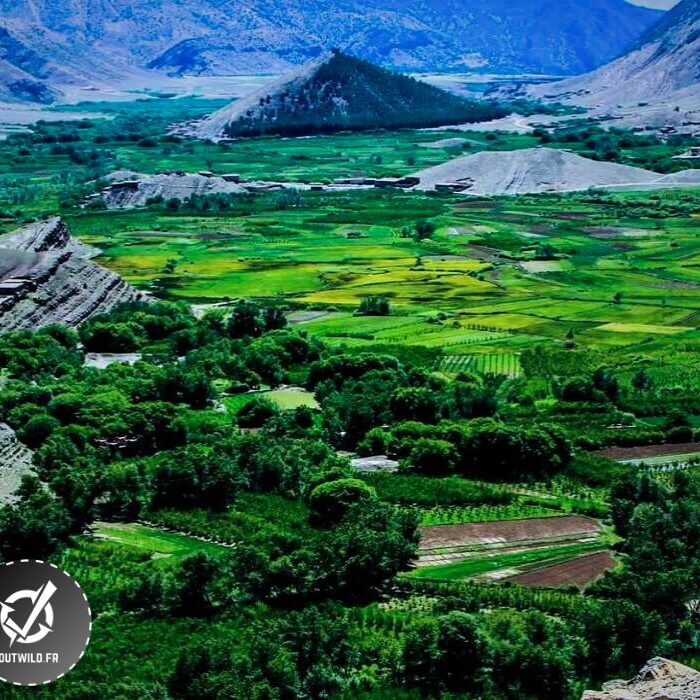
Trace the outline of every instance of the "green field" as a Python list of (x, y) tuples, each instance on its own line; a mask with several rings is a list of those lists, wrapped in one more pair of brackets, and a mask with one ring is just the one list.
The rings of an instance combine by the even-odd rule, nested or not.
[(593, 542), (580, 544), (537, 548), (532, 548), (527, 551), (472, 557), (450, 564), (417, 568), (406, 575), (413, 578), (436, 581), (459, 581), (502, 569), (508, 569), (535, 565), (542, 566), (558, 563), (574, 558), (582, 554), (601, 550), (601, 542)]
[(153, 553), (157, 557), (184, 557), (196, 552), (221, 553), (226, 550), (222, 546), (214, 543), (206, 542), (196, 538), (181, 534), (162, 531), (136, 523), (112, 523), (102, 522), (95, 524), (94, 531), (95, 537), (120, 544), (129, 547)]
[[(700, 140), (680, 137), (667, 140), (582, 122), (524, 135), (445, 131), (381, 131), (303, 138), (192, 142), (166, 132), (170, 124), (211, 112), (221, 100), (145, 98), (100, 106), (112, 118), (37, 126), (33, 133), (0, 140), (0, 232), (59, 213), (79, 240), (96, 248), (95, 260), (152, 297), (85, 320), (76, 330), (55, 326), (0, 334), (0, 419), (34, 455), (35, 476), (27, 474), (15, 500), (0, 507), (0, 562), (31, 558), (54, 562), (79, 580), (94, 611), (93, 642), (76, 670), (36, 695), (54, 700), (172, 698), (454, 698), (572, 700), (611, 678), (629, 678), (653, 655), (698, 658), (696, 603), (700, 589), (700, 479), (697, 469), (663, 469), (669, 460), (698, 460), (699, 453), (647, 461), (648, 470), (604, 458), (606, 448), (700, 444), (700, 189), (488, 198), (397, 190), (295, 190), (151, 202), (141, 209), (110, 211), (86, 201), (115, 169), (208, 171), (295, 182), (406, 174), (473, 151), (551, 145), (607, 160), (673, 171), (690, 165), (673, 157)], [(620, 565), (591, 587), (574, 587), (574, 575), (552, 576), (560, 590), (531, 589), (509, 576), (614, 548)], [(86, 353), (139, 353), (141, 362), (98, 369), (86, 365)], [(602, 527), (558, 528), (554, 518), (570, 514), (596, 519)], [(459, 525), (548, 517), (535, 528)], [(379, 456), (387, 471), (365, 472), (354, 458)], [(428, 147), (456, 134), (466, 140), (457, 148)]]
[[(695, 320), (700, 312), (700, 288), (695, 265), (699, 253), (693, 209), (699, 196), (691, 192), (660, 193), (662, 204), (677, 213), (666, 219), (650, 218), (645, 201), (632, 194), (523, 197), (518, 200), (461, 200), (454, 197), (391, 192), (305, 193), (295, 205), (278, 210), (274, 196), (258, 197), (222, 214), (171, 214), (158, 208), (125, 212), (84, 212), (68, 216), (68, 223), (79, 238), (104, 250), (100, 261), (138, 286), (164, 296), (206, 304), (245, 296), (285, 301), (295, 307), (325, 312), (300, 324), (330, 344), (357, 347), (376, 345), (419, 345), (452, 356), (444, 370), (462, 369), (515, 376), (519, 374), (518, 354), (535, 344), (573, 337), (578, 344), (632, 351), (654, 341), (695, 339)], [(534, 227), (549, 244), (567, 253), (571, 268), (542, 274), (524, 271), (518, 262), (533, 255), (533, 240), (527, 237)], [(384, 318), (354, 316), (352, 312), (366, 296), (384, 296), (391, 302), (392, 313)], [(438, 228), (431, 240), (419, 242), (399, 234), (420, 219), (430, 219)], [(628, 229), (649, 231), (646, 237), (625, 238)], [(360, 231), (361, 238), (347, 238), (347, 231)]]

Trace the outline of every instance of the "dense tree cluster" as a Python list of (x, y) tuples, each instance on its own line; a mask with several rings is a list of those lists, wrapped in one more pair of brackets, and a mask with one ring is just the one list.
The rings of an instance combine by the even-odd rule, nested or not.
[[(652, 653), (685, 654), (698, 647), (700, 480), (679, 474), (663, 482), (579, 449), (614, 439), (617, 445), (640, 434), (628, 404), (655, 392), (654, 378), (642, 365), (623, 370), (576, 346), (523, 351), (523, 377), (508, 379), (474, 372), (448, 376), (386, 354), (329, 348), (287, 325), (284, 309), (242, 301), (197, 320), (184, 306), (165, 302), (125, 305), (85, 323), (77, 333), (58, 327), (0, 335), (0, 416), (34, 452), (35, 475), (26, 475), (13, 503), (0, 508), (0, 559), (39, 557), (84, 569), (97, 610), (147, 624), (185, 622), (192, 631), (205, 621), (207, 631), (193, 647), (177, 648), (156, 685), (124, 684), (124, 696), (293, 698), (365, 693), (384, 698), (396, 691), (425, 696), (526, 700), (574, 697), (581, 685), (630, 673)], [(610, 493), (610, 518), (622, 541), (623, 565), (586, 592), (544, 592), (509, 586), (420, 584), (396, 575), (411, 568), (418, 544), (419, 507), (510, 506), (516, 489), (560, 477)], [(80, 536), (98, 521), (124, 525), (140, 520), (198, 538), (202, 549), (151, 561), (148, 553)], [(692, 418), (666, 397), (664, 416), (653, 431), (667, 439), (691, 439)], [(285, 409), (266, 390), (292, 382), (313, 393), (320, 406)], [(342, 450), (366, 456), (386, 455), (399, 461), (399, 474), (361, 475)], [(85, 365), (85, 352), (131, 353), (136, 362), (97, 369)], [(103, 689), (98, 681), (88, 680), (83, 688)]]
[(228, 125), (225, 130), (227, 136), (234, 137), (273, 134), (289, 136), (319, 133), (330, 133), (342, 130), (393, 129), (398, 128), (440, 126), (445, 124), (484, 121), (506, 115), (505, 110), (496, 104), (464, 99), (407, 76), (399, 75), (343, 53), (337, 52), (301, 85), (280, 95), (263, 97), (257, 105)]

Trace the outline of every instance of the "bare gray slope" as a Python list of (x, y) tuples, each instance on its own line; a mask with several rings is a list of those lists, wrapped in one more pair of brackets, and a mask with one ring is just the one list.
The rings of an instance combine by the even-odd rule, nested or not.
[(479, 195), (512, 195), (528, 193), (578, 191), (607, 185), (648, 183), (659, 178), (657, 173), (633, 167), (606, 162), (594, 161), (566, 151), (544, 148), (536, 148), (511, 151), (487, 151), (454, 159), (438, 166), (416, 173), (421, 181), (417, 189), (430, 190), (441, 184), (463, 184), (465, 193)]
[(125, 173), (131, 177), (123, 180), (116, 178), (103, 192), (100, 196), (108, 208), (127, 208), (145, 205), (150, 200), (157, 197), (166, 201), (170, 199), (186, 200), (195, 195), (232, 194), (247, 192), (242, 186), (219, 177), (197, 174), (173, 173), (166, 173), (149, 176), (130, 173)]
[(107, 311), (120, 302), (135, 300), (142, 296), (119, 276), (91, 261), (93, 251), (73, 239), (64, 223), (57, 217), (44, 222), (29, 226), (14, 233), (0, 237), (0, 258), (4, 261), (0, 269), (0, 329), (6, 331), (24, 328), (37, 328), (56, 323), (75, 326), (95, 314)]
[(329, 60), (333, 56), (330, 52), (324, 54), (316, 60), (311, 61), (280, 78), (265, 85), (261, 89), (226, 106), (198, 122), (185, 129), (187, 134), (202, 139), (213, 139), (220, 138), (227, 126), (250, 113), (255, 113), (267, 101), (270, 96), (296, 92), (313, 76), (317, 69)]
[[(571, 102), (592, 107), (597, 110), (618, 111), (625, 108), (633, 108), (642, 114), (636, 117), (636, 122), (652, 116), (657, 123), (680, 123), (696, 117), (687, 116), (700, 107), (700, 2), (696, 0), (684, 0), (661, 20), (659, 24), (642, 37), (635, 48), (620, 58), (588, 74), (562, 81), (528, 88), (528, 93), (534, 97)], [(629, 116), (634, 120), (635, 114)]]

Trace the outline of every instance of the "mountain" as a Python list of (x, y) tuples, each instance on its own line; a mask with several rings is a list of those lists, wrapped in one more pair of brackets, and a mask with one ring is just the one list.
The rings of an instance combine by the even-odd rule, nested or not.
[(684, 110), (700, 108), (700, 0), (684, 0), (665, 15), (661, 21), (642, 36), (633, 48), (623, 56), (609, 64), (589, 74), (556, 83), (530, 88), (529, 93), (534, 96), (573, 102), (598, 108), (635, 107), (647, 112), (649, 107), (669, 106), (660, 116), (667, 120), (674, 118), (670, 111), (682, 116)]
[[(385, 0), (235, 0), (22, 0), (0, 0), (0, 26), (45, 61), (67, 74), (55, 81), (86, 81), (97, 84), (108, 79), (119, 79), (125, 72), (147, 66), (174, 74), (283, 73), (322, 55), (332, 47), (344, 47), (360, 58), (405, 71), (466, 71), (569, 75), (591, 70), (618, 56), (660, 17), (662, 13), (618, 0)], [(16, 56), (9, 56), (6, 63), (16, 66)]]
[(46, 104), (53, 102), (57, 95), (56, 91), (50, 87), (47, 81), (49, 74), (47, 67), (47, 61), (5, 29), (0, 26), (0, 100), (34, 102)]
[(336, 50), (307, 64), (301, 69), (247, 97), (236, 101), (193, 125), (185, 128), (185, 132), (195, 137), (216, 139), (226, 137), (254, 136), (266, 134), (296, 135), (376, 128), (426, 127), (488, 120), (504, 116), (505, 112), (494, 105), (463, 99), (429, 84), (387, 70)]
[(656, 173), (638, 168), (613, 163), (594, 161), (569, 152), (546, 148), (535, 148), (510, 151), (486, 151), (458, 158), (417, 173), (420, 183), (417, 188), (431, 191), (441, 184), (466, 194), (481, 195), (514, 195), (531, 193), (581, 191), (591, 188), (617, 185), (644, 184), (657, 180), (660, 176)]
[(661, 15), (656, 11), (630, 5), (622, 0), (489, 0), (488, 4), (479, 0), (406, 0), (370, 0), (366, 2), (323, 0), (311, 4), (306, 0), (290, 0), (284, 3), (257, 0), (249, 5), (254, 15), (245, 17), (245, 25), (232, 16), (223, 32), (215, 25), (205, 36), (193, 36), (171, 47), (150, 64), (174, 73), (220, 72), (230, 66), (243, 70), (276, 72), (309, 59), (332, 46), (346, 47), (363, 59), (405, 71), (462, 71), (472, 69), (501, 73), (542, 73), (558, 75), (577, 74), (596, 67), (620, 54)]

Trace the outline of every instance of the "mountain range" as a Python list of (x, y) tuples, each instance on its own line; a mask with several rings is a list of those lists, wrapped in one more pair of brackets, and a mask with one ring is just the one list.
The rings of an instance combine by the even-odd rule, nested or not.
[(496, 73), (578, 74), (595, 68), (618, 56), (663, 15), (657, 11), (629, 4), (623, 0), (463, 0), (287, 0), (283, 3), (269, 0), (71, 0), (0, 0), (0, 96), (48, 101), (62, 85), (80, 81), (98, 85), (142, 68), (161, 69), (173, 74), (205, 74), (282, 73), (339, 46), (358, 57), (407, 72), (479, 70)]
[(645, 33), (627, 53), (616, 60), (588, 74), (550, 84), (526, 87), (529, 96), (586, 105), (594, 110), (621, 114), (629, 122), (650, 123), (651, 112), (657, 124), (672, 124), (676, 126), (690, 126), (700, 124), (700, 0), (683, 0), (667, 13), (659, 23)]

